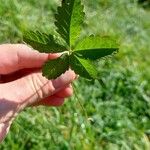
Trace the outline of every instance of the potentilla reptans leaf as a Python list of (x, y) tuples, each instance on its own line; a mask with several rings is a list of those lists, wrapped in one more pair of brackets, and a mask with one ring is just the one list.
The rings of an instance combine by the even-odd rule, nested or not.
[(71, 69), (75, 71), (75, 73), (81, 76), (82, 77), (89, 79), (97, 79), (97, 71), (95, 67), (90, 60), (80, 58), (77, 56), (73, 54), (70, 56), (70, 65)]
[(90, 36), (83, 39), (84, 40), (79, 41), (74, 50), (73, 53), (80, 57), (87, 59), (94, 60), (104, 57), (109, 56), (107, 55), (112, 55), (112, 54), (117, 52), (118, 50), (118, 45), (115, 40), (109, 37), (92, 36)]
[(44, 76), (49, 79), (55, 79), (61, 75), (62, 74), (66, 72), (69, 68), (69, 58), (68, 54), (63, 54), (62, 56), (56, 59), (47, 61), (44, 65), (42, 69), (43, 76)]
[(68, 49), (65, 46), (61, 45), (58, 43), (57, 42), (52, 35), (39, 32), (40, 31), (28, 31), (26, 32), (25, 32), (23, 36), (23, 40), (28, 44), (32, 46), (32, 47), (40, 52), (49, 53), (56, 53), (65, 51)]
[[(84, 8), (82, 4), (81, 0), (62, 0), (62, 4), (58, 7), (57, 12), (55, 15), (55, 25), (57, 29), (56, 31), (59, 33), (60, 37), (56, 39), (53, 35), (42, 33), (38, 31), (35, 32), (31, 31), (24, 33), (24, 41), (32, 46), (32, 47), (40, 52), (49, 53), (55, 53), (67, 51), (67, 54), (62, 54), (61, 57), (54, 60), (50, 60), (46, 62), (42, 69), (43, 75), (49, 79), (55, 79), (65, 72), (69, 67), (82, 77), (89, 79), (97, 79), (100, 81), (97, 74), (98, 74), (96, 69), (92, 62), (94, 60), (114, 54), (118, 51), (118, 45), (114, 39), (106, 36), (101, 37), (97, 35), (97, 36), (91, 35), (93, 36), (86, 37), (82, 39), (78, 37), (80, 37), (85, 14), (84, 13)], [(59, 40), (57, 39), (61, 39), (61, 43)]]
[(64, 40), (68, 45), (71, 49), (71, 46), (73, 46), (75, 42), (78, 38), (80, 35), (83, 22), (84, 18), (83, 5), (81, 4), (81, 0), (63, 0), (62, 3), (62, 4), (57, 10), (57, 14), (55, 14), (55, 20), (56, 18), (55, 24), (57, 28), (57, 31)]

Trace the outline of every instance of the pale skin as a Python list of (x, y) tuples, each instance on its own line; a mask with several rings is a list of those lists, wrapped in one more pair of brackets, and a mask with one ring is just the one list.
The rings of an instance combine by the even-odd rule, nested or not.
[(13, 121), (18, 114), (27, 107), (40, 106), (38, 105), (53, 106), (60, 106), (64, 103), (64, 99), (71, 96), (73, 92), (71, 85), (71, 83), (77, 78), (74, 72), (70, 70), (56, 79), (54, 80), (49, 80), (42, 76), (41, 68), (45, 61), (50, 59), (54, 59), (58, 57), (58, 54), (50, 54), (40, 53), (37, 51), (32, 49), (25, 45), (21, 44), (4, 44), (0, 46), (0, 143), (5, 138)]

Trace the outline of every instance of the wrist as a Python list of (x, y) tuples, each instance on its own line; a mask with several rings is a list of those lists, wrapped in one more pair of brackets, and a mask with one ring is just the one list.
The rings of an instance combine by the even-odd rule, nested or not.
[(5, 89), (3, 85), (0, 84), (0, 124), (7, 122), (9, 122), (14, 119), (17, 114), (19, 109), (19, 104), (13, 101), (13, 97), (12, 99), (8, 97), (10, 96), (7, 95), (9, 95)]
[(5, 88), (4, 84), (0, 84), (0, 143), (1, 143), (7, 134), (11, 125), (12, 122), (18, 113), (20, 109), (20, 108), (19, 104), (18, 104), (13, 101), (13, 97), (10, 96), (7, 92), (8, 92)]

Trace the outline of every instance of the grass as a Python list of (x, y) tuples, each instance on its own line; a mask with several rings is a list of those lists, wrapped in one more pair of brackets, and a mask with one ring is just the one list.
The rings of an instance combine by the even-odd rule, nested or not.
[[(102, 35), (110, 35), (119, 37), (120, 41), (120, 51), (114, 58), (101, 60), (97, 65), (100, 76), (106, 85), (103, 87), (97, 82), (91, 82), (80, 79), (75, 83), (77, 98), (75, 95), (69, 100), (62, 107), (56, 108), (41, 107), (37, 108), (29, 108), (20, 114), (14, 122), (8, 135), (4, 142), (0, 145), (0, 149), (5, 150), (11, 149), (14, 150), (23, 150), (27, 149), (34, 150), (40, 149), (41, 150), (83, 150), (149, 150), (150, 148), (150, 90), (150, 68), (149, 70), (150, 62), (150, 23), (149, 19), (150, 13), (149, 9), (145, 9), (137, 4), (136, 0), (102, 0), (88, 1), (84, 0), (87, 17), (86, 22), (88, 26), (84, 32), (98, 33)], [(0, 7), (0, 43), (15, 43), (22, 42), (22, 31), (27, 28), (37, 28), (43, 31), (50, 31), (56, 33), (52, 30), (54, 26), (53, 23), (54, 19), (52, 15), (55, 11), (59, 1), (54, 0), (48, 1), (49, 0), (37, 2), (33, 0), (20, 1), (18, 0), (1, 0)], [(79, 102), (83, 104), (84, 111), (79, 103)]]

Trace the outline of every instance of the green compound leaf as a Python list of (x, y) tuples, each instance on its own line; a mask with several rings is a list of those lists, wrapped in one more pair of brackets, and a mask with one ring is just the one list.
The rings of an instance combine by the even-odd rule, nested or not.
[(55, 20), (56, 18), (55, 24), (57, 28), (57, 31), (64, 40), (68, 45), (69, 47), (73, 46), (75, 42), (80, 35), (83, 22), (84, 18), (84, 14), (83, 10), (84, 8), (82, 4), (81, 5), (81, 0), (62, 0), (62, 6), (58, 7), (57, 14), (55, 14)]
[(71, 69), (75, 71), (75, 73), (81, 76), (82, 77), (89, 79), (97, 79), (97, 71), (95, 67), (90, 60), (83, 59), (78, 57), (78, 56), (72, 54), (70, 57), (70, 63)]
[(63, 54), (62, 56), (56, 59), (47, 61), (44, 65), (42, 69), (43, 75), (44, 76), (49, 79), (55, 79), (61, 75), (62, 74), (66, 72), (69, 68), (69, 58), (68, 54)]
[(92, 36), (87, 37), (82, 40), (79, 39), (81, 32), (82, 27), (84, 18), (85, 15), (83, 11), (84, 9), (83, 5), (81, 4), (81, 0), (62, 0), (62, 4), (59, 8), (58, 6), (57, 14), (55, 14), (55, 24), (57, 28), (57, 32), (59, 33), (64, 44), (60, 44), (59, 40), (54, 38), (54, 36), (49, 34), (42, 33), (38, 31), (35, 32), (31, 31), (25, 32), (23, 38), (26, 43), (32, 46), (32, 47), (40, 52), (49, 53), (56, 53), (61, 52), (68, 51), (68, 54), (63, 54), (58, 58), (54, 60), (50, 60), (46, 62), (42, 68), (43, 76), (44, 76), (49, 79), (55, 79), (58, 77), (70, 68), (75, 71), (75, 73), (81, 76), (82, 77), (89, 79), (97, 79), (100, 81), (98, 77), (98, 73), (95, 67), (92, 63), (91, 60), (95, 60), (112, 54), (118, 51), (118, 45), (114, 39), (108, 37)]
[(66, 51), (66, 47), (59, 44), (58, 44), (52, 35), (48, 35), (44, 33), (42, 33), (38, 31), (34, 32), (35, 31), (27, 31), (29, 32), (25, 32), (23, 38), (24, 41), (28, 44), (32, 46), (32, 47), (40, 52), (49, 53), (54, 53)]
[(112, 54), (117, 52), (118, 50), (118, 45), (115, 40), (109, 37), (92, 36), (88, 37), (87, 37), (82, 40), (77, 44), (73, 53), (80, 57), (87, 59), (94, 60), (104, 57), (109, 56), (107, 55), (112, 55)]

